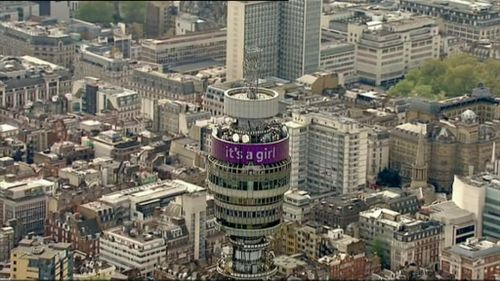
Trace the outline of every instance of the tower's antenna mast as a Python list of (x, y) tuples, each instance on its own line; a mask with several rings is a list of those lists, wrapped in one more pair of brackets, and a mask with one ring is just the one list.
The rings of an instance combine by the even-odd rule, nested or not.
[(258, 90), (259, 70), (259, 61), (260, 49), (256, 47), (253, 47), (246, 49), (245, 53), (244, 66), (244, 71), (247, 96), (250, 99), (256, 99)]

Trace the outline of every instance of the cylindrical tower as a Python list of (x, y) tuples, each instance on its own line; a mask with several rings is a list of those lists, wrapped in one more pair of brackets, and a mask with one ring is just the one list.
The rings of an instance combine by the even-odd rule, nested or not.
[(247, 88), (234, 88), (225, 92), (224, 113), (230, 117), (226, 124), (213, 130), (211, 154), (208, 158), (208, 182), (215, 199), (215, 213), (219, 227), (229, 236), (233, 251), (226, 257), (223, 253), (218, 265), (218, 272), (223, 275), (232, 279), (245, 280), (265, 279), (276, 273), (277, 269), (273, 263), (273, 255), (267, 249), (269, 243), (266, 237), (276, 231), (281, 223), (283, 195), (289, 188), (290, 170), (291, 164), (289, 159), (288, 134), (286, 127), (271, 119), (278, 114), (278, 92), (266, 89), (254, 88), (250, 95)]

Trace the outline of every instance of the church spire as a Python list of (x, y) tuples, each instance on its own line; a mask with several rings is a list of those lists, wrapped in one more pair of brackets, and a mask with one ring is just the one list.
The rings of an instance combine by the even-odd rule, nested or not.
[(427, 164), (425, 160), (425, 134), (422, 127), (419, 133), (415, 162), (412, 166), (411, 173), (411, 180), (410, 187), (414, 188), (418, 187), (422, 187), (427, 185)]

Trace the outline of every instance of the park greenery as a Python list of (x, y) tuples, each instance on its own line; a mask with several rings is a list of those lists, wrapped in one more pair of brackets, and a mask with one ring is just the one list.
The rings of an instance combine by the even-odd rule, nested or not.
[(389, 94), (394, 97), (408, 97), (417, 96), (433, 100), (459, 96), (469, 93), (481, 83), (488, 87), (495, 96), (500, 96), (500, 60), (490, 59), (482, 61), (477, 58), (467, 54), (457, 54), (444, 59), (435, 59), (427, 61), (418, 68), (409, 71), (402, 80), (389, 90)]
[(76, 12), (75, 17), (82, 20), (94, 23), (106, 24), (119, 22), (130, 23), (144, 23), (146, 10), (146, 1), (82, 1), (79, 8)]

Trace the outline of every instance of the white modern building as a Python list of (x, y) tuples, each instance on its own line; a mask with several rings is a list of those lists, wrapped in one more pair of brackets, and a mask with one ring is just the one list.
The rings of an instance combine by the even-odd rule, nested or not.
[(473, 213), (477, 222), (477, 231), (478, 237), (481, 237), (483, 228), (483, 223), (482, 218), (485, 202), (485, 188), (481, 185), (484, 184), (480, 181), (470, 178), (455, 176), (454, 179), (452, 189), (453, 191), (452, 196), (452, 200), (459, 208), (464, 209)]
[(22, 236), (30, 232), (38, 234), (43, 234), (44, 230), (44, 222), (46, 218), (48, 206), (48, 195), (54, 192), (55, 188), (55, 183), (44, 179), (36, 179), (31, 178), (21, 181), (8, 182), (4, 181), (0, 182), (0, 223), (4, 223), (12, 219), (16, 219), (20, 221), (22, 225)]
[(286, 124), (290, 132), (290, 155), (292, 163), (291, 183), (298, 186), (292, 186), (308, 191), (313, 194), (329, 192), (334, 192), (338, 194), (344, 194), (354, 192), (363, 188), (366, 183), (368, 139), (368, 130), (353, 119), (336, 116), (324, 112), (321, 113), (294, 114), (292, 121)]
[(123, 271), (133, 269), (138, 269), (143, 276), (152, 276), (153, 270), (165, 261), (167, 252), (166, 241), (161, 235), (139, 234), (135, 228), (128, 229), (124, 226), (107, 230), (99, 237), (99, 255), (100, 259), (114, 265), (118, 270)]
[(438, 25), (434, 19), (427, 17), (412, 17), (414, 18), (404, 19), (383, 23), (370, 27), (370, 23), (364, 24), (348, 24), (348, 41), (356, 44), (356, 61), (355, 65), (358, 76), (362, 81), (376, 85), (383, 85), (392, 83), (402, 78), (405, 73), (409, 70), (419, 66), (428, 59), (439, 59), (441, 38)]
[(296, 221), (300, 223), (305, 223), (308, 219), (311, 212), (312, 205), (311, 204), (312, 201), (310, 196), (307, 191), (303, 191), (296, 189), (291, 189), (285, 193), (284, 197), (283, 208), (283, 219), (290, 221)]
[(97, 113), (112, 112), (116, 112), (120, 120), (132, 119), (139, 116), (141, 112), (141, 100), (137, 92), (123, 88), (117, 87), (104, 87), (99, 89), (97, 93), (98, 97), (97, 102)]
[(469, 238), (477, 237), (477, 221), (473, 213), (460, 208), (452, 201), (445, 202), (434, 204), (428, 207), (429, 212), (430, 210), (429, 218), (443, 223), (444, 235), (444, 248), (450, 247), (457, 244), (464, 242)]

